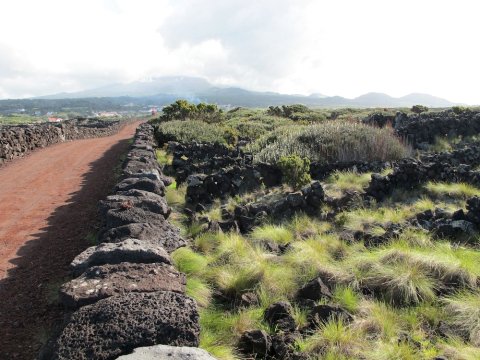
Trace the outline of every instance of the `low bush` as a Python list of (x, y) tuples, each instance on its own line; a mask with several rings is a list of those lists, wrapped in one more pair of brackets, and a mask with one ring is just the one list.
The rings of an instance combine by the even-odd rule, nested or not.
[(295, 189), (299, 189), (301, 187), (310, 183), (311, 182), (310, 169), (310, 161), (306, 158), (301, 158), (296, 155), (292, 155), (288, 156), (284, 156), (279, 159), (278, 165), (282, 173), (282, 178), (284, 183), (286, 183)]
[(321, 123), (305, 126), (286, 126), (265, 135), (252, 144), (248, 149), (254, 153), (256, 161), (276, 163), (284, 156), (296, 155), (314, 162), (325, 163), (339, 161), (386, 161), (400, 159), (410, 154), (410, 149), (395, 136), (392, 129), (371, 127), (360, 123), (343, 121), (326, 121)]

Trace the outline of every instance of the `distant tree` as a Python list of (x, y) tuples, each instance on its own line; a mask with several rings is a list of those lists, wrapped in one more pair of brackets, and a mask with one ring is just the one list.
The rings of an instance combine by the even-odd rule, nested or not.
[(312, 111), (304, 105), (300, 104), (294, 104), (292, 105), (282, 105), (281, 107), (275, 106), (270, 106), (267, 111), (267, 114), (273, 116), (277, 116), (289, 118), (293, 120), (297, 120), (302, 116), (298, 116)]
[(267, 111), (267, 115), (274, 116), (283, 116), (283, 112), (281, 108), (277, 106), (269, 106), (268, 110)]
[(469, 108), (468, 107), (460, 106), (454, 106), (453, 105), (452, 110), (455, 114), (461, 114), (469, 110)]
[(224, 112), (216, 105), (212, 104), (200, 103), (196, 105), (187, 101), (182, 99), (183, 100), (178, 100), (162, 109), (163, 115), (159, 118), (164, 121), (168, 121), (176, 119), (179, 120), (193, 119), (202, 120), (208, 122), (215, 122), (221, 120), (221, 116)]
[(412, 105), (411, 111), (415, 113), (419, 114), (423, 112), (427, 112), (429, 109), (429, 108), (423, 105), (414, 105), (413, 107)]

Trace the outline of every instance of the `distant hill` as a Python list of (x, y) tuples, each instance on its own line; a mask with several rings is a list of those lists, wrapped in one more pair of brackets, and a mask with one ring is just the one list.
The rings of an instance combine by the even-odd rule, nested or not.
[(175, 77), (163, 77), (155, 78), (124, 84), (113, 84), (93, 89), (70, 93), (63, 93), (39, 97), (43, 99), (70, 99), (81, 98), (104, 97), (120, 97), (124, 96), (133, 97), (146, 97), (159, 94), (185, 96), (193, 96), (198, 93), (203, 92), (213, 87), (210, 83), (204, 79), (195, 77)]
[(260, 92), (247, 90), (236, 87), (218, 87), (211, 84), (205, 79), (193, 77), (170, 76), (172, 77), (161, 77), (124, 84), (113, 84), (94, 89), (71, 93), (63, 93), (40, 97), (35, 99), (63, 99), (106, 98), (128, 97), (130, 102), (136, 103), (142, 99), (142, 104), (146, 101), (159, 105), (165, 105), (173, 98), (183, 98), (193, 101), (202, 101), (224, 105), (254, 107), (266, 107), (272, 105), (276, 105), (300, 103), (308, 106), (317, 107), (408, 107), (419, 104), (431, 107), (448, 107), (456, 104), (447, 100), (426, 94), (410, 94), (399, 98), (395, 98), (383, 93), (370, 93), (351, 99), (338, 96), (326, 96), (317, 92), (309, 96), (299, 95), (290, 95), (271, 92)]

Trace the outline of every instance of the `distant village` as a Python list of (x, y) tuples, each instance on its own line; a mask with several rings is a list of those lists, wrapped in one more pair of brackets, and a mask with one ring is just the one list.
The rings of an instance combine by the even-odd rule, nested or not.
[(71, 112), (67, 110), (59, 112), (47, 111), (48, 112), (38, 110), (30, 111), (24, 108), (0, 111), (0, 123), (9, 121), (2, 121), (5, 120), (18, 118), (25, 119), (30, 119), (30, 122), (47, 122), (56, 123), (60, 122), (81, 116), (96, 118), (116, 118), (135, 115), (150, 115), (155, 116), (158, 112), (159, 107), (154, 105), (146, 106), (140, 109), (121, 111), (89, 111)]

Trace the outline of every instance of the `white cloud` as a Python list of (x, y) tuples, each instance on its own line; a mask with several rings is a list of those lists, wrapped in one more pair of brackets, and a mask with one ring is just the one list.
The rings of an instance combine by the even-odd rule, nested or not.
[(415, 0), (391, 1), (369, 0), (259, 0), (250, 2), (243, 0), (225, 0), (218, 2), (203, 0), (42, 0), (3, 0), (0, 4), (0, 97), (19, 97), (85, 89), (119, 81), (124, 82), (157, 75), (192, 75), (205, 77), (214, 83), (236, 85), (259, 90), (271, 90), (292, 93), (308, 93), (315, 92), (353, 97), (369, 91), (379, 91), (399, 96), (412, 92), (426, 92), (460, 102), (480, 103), (480, 95), (477, 91), (480, 75), (477, 69), (480, 58), (480, 50), (476, 44), (480, 26), (476, 18), (480, 7), (475, 0)]

